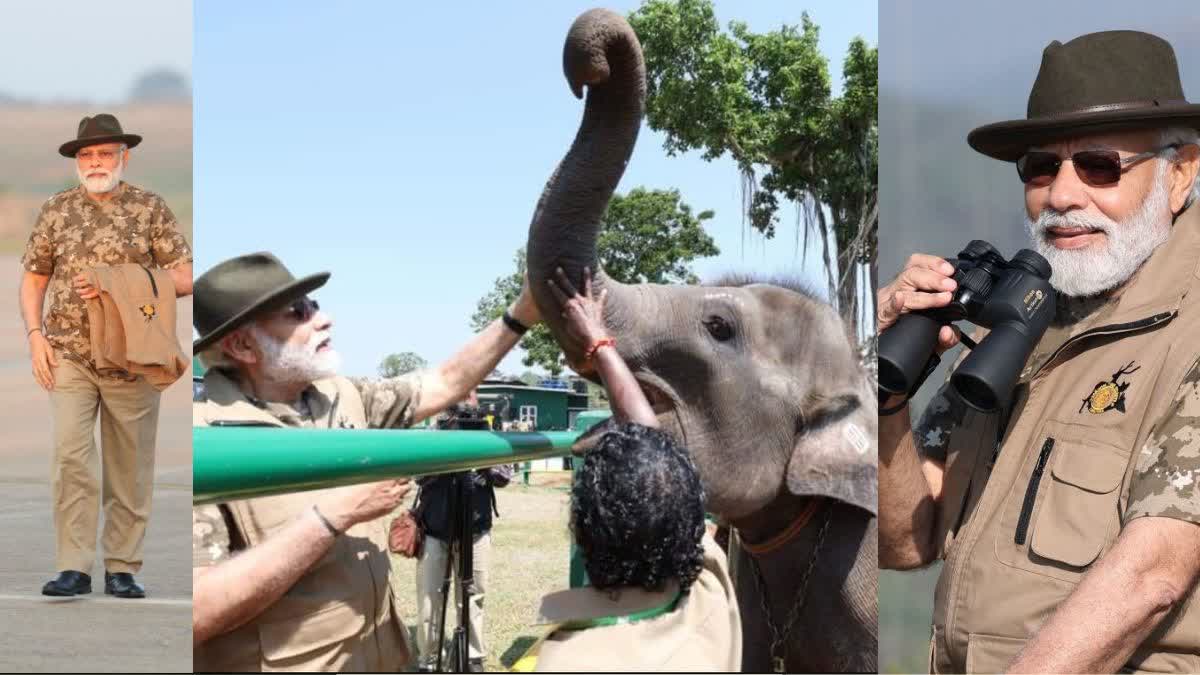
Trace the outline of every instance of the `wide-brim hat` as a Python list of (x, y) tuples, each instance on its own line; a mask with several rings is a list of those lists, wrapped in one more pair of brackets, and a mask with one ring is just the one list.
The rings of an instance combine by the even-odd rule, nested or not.
[(59, 153), (65, 157), (74, 157), (79, 149), (91, 145), (116, 142), (123, 143), (129, 148), (137, 146), (142, 140), (141, 135), (124, 133), (120, 124), (115, 116), (105, 113), (89, 117), (85, 117), (80, 121), (76, 139), (62, 144), (59, 149)]
[(1026, 118), (989, 124), (972, 130), (967, 139), (972, 148), (985, 155), (1007, 161), (1015, 161), (1031, 147), (1069, 137), (1170, 126), (1200, 128), (1200, 105), (1187, 102), (1183, 92), (1174, 50), (1168, 42), (1152, 34), (1134, 31), (1107, 31), (1083, 35), (1066, 43), (1052, 42), (1044, 49), (1040, 68), (1029, 97)]
[(297, 279), (272, 253), (261, 252), (241, 256), (219, 263), (195, 280), (193, 291), (193, 324), (200, 337), (193, 344), (193, 352), (197, 354), (248, 320), (261, 313), (282, 307), (324, 285), (330, 276), (330, 272), (321, 272)]

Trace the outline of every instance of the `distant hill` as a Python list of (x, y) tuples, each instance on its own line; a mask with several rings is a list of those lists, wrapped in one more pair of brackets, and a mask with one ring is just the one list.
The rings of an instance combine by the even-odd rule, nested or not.
[(134, 150), (125, 176), (128, 181), (162, 195), (180, 222), (186, 236), (192, 240), (192, 110), (190, 102), (174, 102), (95, 107), (78, 104), (51, 105), (23, 104), (0, 106), (0, 146), (5, 160), (0, 163), (0, 251), (15, 251), (23, 247), (42, 203), (53, 194), (78, 183), (72, 161), (58, 155), (57, 147), (74, 136), (82, 116), (109, 111), (119, 118), (124, 129), (142, 135), (145, 140)]

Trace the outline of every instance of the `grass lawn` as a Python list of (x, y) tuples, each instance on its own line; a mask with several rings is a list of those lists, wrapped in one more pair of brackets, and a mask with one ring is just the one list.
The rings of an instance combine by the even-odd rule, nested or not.
[[(491, 564), (485, 607), (485, 644), (488, 651), (486, 665), (488, 670), (506, 670), (543, 632), (543, 627), (531, 626), (541, 595), (568, 587), (569, 550), (567, 474), (550, 473), (543, 475), (534, 473), (530, 486), (521, 486), (519, 473), (510, 486), (496, 491), (500, 517), (495, 519), (492, 534)], [(393, 572), (397, 576), (398, 588), (410, 589), (403, 597), (402, 613), (415, 650), (416, 608), (416, 561), (393, 555)], [(447, 634), (452, 630), (455, 612), (448, 608)]]

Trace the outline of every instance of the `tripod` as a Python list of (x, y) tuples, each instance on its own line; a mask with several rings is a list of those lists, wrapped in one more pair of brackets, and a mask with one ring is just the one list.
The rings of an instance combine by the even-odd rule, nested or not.
[(449, 649), (449, 672), (465, 673), (469, 671), (470, 589), (474, 586), (473, 569), (473, 549), (474, 539), (472, 511), (470, 507), (475, 486), (470, 471), (451, 474), (455, 484), (452, 493), (450, 513), (453, 525), (450, 538), (447, 542), (448, 553), (441, 588), (441, 611), (437, 637), (437, 672), (443, 672), (443, 658), (445, 639), (446, 614), (454, 555), (457, 547), (458, 567), (458, 595), (459, 613), (457, 625), (454, 630)]

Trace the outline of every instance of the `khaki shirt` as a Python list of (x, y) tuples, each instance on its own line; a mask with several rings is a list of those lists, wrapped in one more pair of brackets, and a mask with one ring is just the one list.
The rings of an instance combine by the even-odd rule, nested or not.
[(697, 671), (738, 672), (742, 661), (742, 637), (740, 615), (724, 553), (707, 533), (703, 539), (704, 554), (703, 569), (687, 594), (681, 597), (673, 610), (638, 621), (571, 630), (561, 625), (589, 621), (607, 617), (620, 617), (668, 606), (679, 590), (673, 582), (661, 591), (651, 592), (636, 588), (602, 591), (588, 587), (571, 589), (550, 594), (543, 598), (536, 624), (558, 624), (514, 669), (520, 669), (536, 658), (536, 671), (644, 671)]
[[(400, 671), (410, 659), (406, 632), (397, 609), (397, 593), (387, 546), (388, 532), (387, 517), (354, 525), (336, 539), (329, 551), (300, 577), (279, 600), (244, 625), (213, 638), (193, 649), (193, 664), (196, 671)], [(224, 423), (262, 423), (279, 426), (352, 429), (373, 426), (409, 426), (420, 399), (422, 376), (418, 373), (386, 380), (370, 381), (337, 377), (313, 383), (294, 405), (271, 404), (249, 398), (219, 369), (205, 374), (206, 398), (193, 404), (194, 424), (200, 426)], [(314, 505), (325, 509), (357, 485), (200, 506), (193, 510), (193, 567), (213, 565), (269, 539)]]
[[(935, 594), (930, 668), (938, 672), (995, 672), (1003, 669), (1072, 592), (1092, 566), (1113, 548), (1123, 529), (1138, 517), (1159, 516), (1200, 523), (1200, 390), (1200, 207), (1193, 207), (1176, 219), (1169, 240), (1159, 247), (1119, 293), (1101, 302), (1064, 301), (1057, 320), (1036, 346), (1019, 377), (1008, 412), (986, 413), (971, 409), (944, 385), (914, 428), (914, 441), (923, 455), (944, 462), (943, 490), (933, 539), (945, 561)], [(1196, 672), (1200, 665), (1200, 596), (1195, 588), (1125, 663), (1126, 669), (1159, 672)]]
[(98, 202), (88, 197), (82, 186), (60, 192), (43, 204), (22, 258), (22, 266), (27, 271), (51, 277), (47, 289), (49, 305), (44, 321), (44, 335), (52, 346), (74, 360), (90, 367), (92, 360), (89, 325), (85, 304), (71, 285), (73, 277), (99, 265), (115, 266), (126, 263), (169, 269), (192, 262), (191, 248), (179, 230), (175, 217), (160, 196), (122, 181), (108, 201)]

